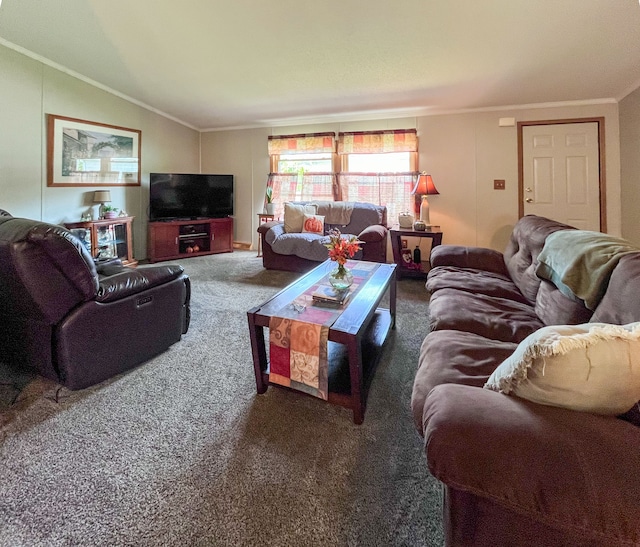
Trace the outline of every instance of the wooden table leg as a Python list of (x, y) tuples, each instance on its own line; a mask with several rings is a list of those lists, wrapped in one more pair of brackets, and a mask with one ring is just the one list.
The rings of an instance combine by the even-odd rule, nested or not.
[(263, 371), (266, 371), (267, 365), (266, 349), (265, 345), (264, 328), (255, 324), (255, 313), (259, 308), (255, 308), (247, 312), (249, 327), (253, 361), (257, 392), (259, 394), (265, 393), (268, 387), (268, 383), (264, 382), (263, 377)]
[(356, 335), (348, 344), (348, 354), (350, 374), (351, 397), (354, 423), (358, 425), (362, 424), (364, 419), (364, 409), (365, 411), (363, 388), (362, 354), (361, 349), (361, 339)]
[[(394, 261), (398, 266), (397, 270), (401, 269), (403, 264), (403, 260), (401, 252), (401, 236), (398, 234), (390, 234), (391, 241), (392, 251)], [(398, 270), (398, 278), (401, 279), (402, 277), (402, 272)]]
[(395, 268), (395, 269), (390, 280), (389, 310), (391, 317), (391, 328), (395, 330), (396, 320), (396, 309), (397, 287), (396, 282), (397, 272), (399, 268)]

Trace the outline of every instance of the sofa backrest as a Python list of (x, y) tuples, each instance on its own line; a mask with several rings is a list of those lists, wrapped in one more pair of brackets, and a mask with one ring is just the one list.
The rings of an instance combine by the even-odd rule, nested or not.
[(611, 323), (623, 325), (628, 323), (640, 321), (640, 252), (623, 255), (611, 274), (607, 288), (602, 298), (594, 311), (591, 321), (596, 322)]
[(54, 324), (74, 307), (95, 297), (98, 289), (98, 278), (93, 260), (82, 243), (63, 227), (34, 220), (0, 216), (0, 321), (15, 319), (16, 315), (22, 318)]
[[(349, 223), (345, 225), (331, 225), (325, 222), (325, 231), (333, 227), (338, 227), (342, 233), (356, 235), (360, 234), (363, 230), (370, 226), (379, 224), (386, 227), (387, 223), (387, 210), (386, 206), (373, 204), (364, 202), (339, 202), (353, 206)], [(294, 202), (295, 203), (304, 205), (309, 204), (313, 204), (317, 206), (318, 215), (323, 215), (323, 205), (327, 202), (306, 201)]]
[(574, 227), (546, 218), (533, 215), (528, 215), (521, 218), (516, 224), (511, 234), (510, 239), (504, 254), (505, 265), (513, 281), (525, 297), (534, 305), (536, 300), (541, 281), (536, 274), (537, 258), (543, 247), (547, 236), (559, 230), (575, 229)]

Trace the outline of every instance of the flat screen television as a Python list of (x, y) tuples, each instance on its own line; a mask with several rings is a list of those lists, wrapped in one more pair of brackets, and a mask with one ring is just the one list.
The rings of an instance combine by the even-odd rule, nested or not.
[(234, 214), (234, 175), (222, 174), (187, 174), (165, 173), (150, 173), (150, 196), (149, 221), (162, 221), (182, 219), (223, 218)]

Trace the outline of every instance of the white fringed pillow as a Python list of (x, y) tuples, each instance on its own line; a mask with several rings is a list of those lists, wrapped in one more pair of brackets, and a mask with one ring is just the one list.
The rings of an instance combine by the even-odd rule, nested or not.
[(484, 388), (519, 397), (543, 404), (608, 415), (617, 415), (626, 412), (640, 400), (640, 321), (623, 326), (600, 323), (593, 323), (544, 327), (533, 333), (522, 341), (511, 356), (496, 369), (485, 384)]

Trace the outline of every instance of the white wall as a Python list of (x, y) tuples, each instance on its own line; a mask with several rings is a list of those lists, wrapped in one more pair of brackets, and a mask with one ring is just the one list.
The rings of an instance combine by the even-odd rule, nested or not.
[(142, 130), (142, 148), (141, 157), (142, 187), (100, 187), (111, 191), (113, 205), (136, 217), (134, 221), (134, 256), (139, 259), (146, 258), (148, 191), (149, 173), (170, 171), (199, 172), (199, 136), (198, 132), (97, 88), (5, 47), (0, 46), (0, 154), (0, 207), (17, 216), (32, 218), (54, 223), (79, 221), (81, 214), (91, 206), (93, 193), (99, 187), (48, 187), (46, 179), (46, 123), (45, 114), (49, 113)]
[(621, 174), (622, 236), (640, 246), (640, 87), (621, 101), (619, 106), (620, 112), (620, 134)]
[[(618, 108), (614, 103), (601, 104), (540, 108), (516, 109), (360, 122), (323, 124), (202, 133), (202, 165), (205, 172), (230, 172), (236, 174), (236, 240), (257, 245), (257, 213), (261, 211), (269, 165), (267, 151), (267, 137), (272, 134), (289, 134), (328, 131), (345, 131), (417, 127), (419, 140), (419, 169), (429, 171), (441, 195), (430, 197), (432, 223), (441, 225), (444, 232), (444, 243), (485, 246), (503, 251), (518, 216), (518, 192), (517, 127), (498, 127), (500, 117), (513, 117), (518, 121), (570, 119), (592, 117), (605, 117), (606, 177), (608, 232), (619, 235), (621, 231), (620, 190), (620, 154)], [(505, 179), (506, 190), (493, 190), (493, 179)]]

